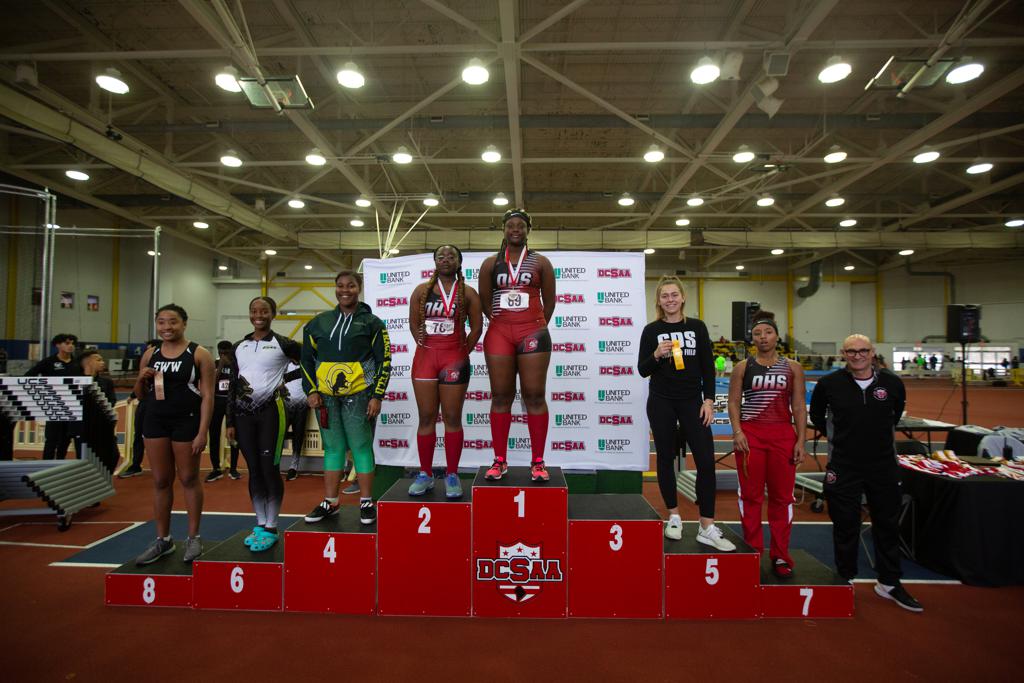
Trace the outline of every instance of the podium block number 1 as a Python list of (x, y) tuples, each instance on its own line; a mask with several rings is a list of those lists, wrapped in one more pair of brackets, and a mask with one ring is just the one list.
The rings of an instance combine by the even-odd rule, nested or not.
[(525, 490), (520, 490), (519, 492), (513, 499), (517, 504), (517, 518), (525, 518)]

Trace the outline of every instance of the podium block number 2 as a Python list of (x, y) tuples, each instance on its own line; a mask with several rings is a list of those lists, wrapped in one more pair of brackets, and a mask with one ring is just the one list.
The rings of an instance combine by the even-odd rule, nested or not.
[(423, 505), (418, 512), (418, 517), (421, 521), (418, 530), (418, 534), (431, 534), (431, 529), (429, 525), (431, 518), (431, 513), (429, 508)]
[(230, 577), (230, 587), (232, 591), (237, 594), (241, 593), (244, 588), (244, 570), (239, 566), (235, 566), (231, 572)]

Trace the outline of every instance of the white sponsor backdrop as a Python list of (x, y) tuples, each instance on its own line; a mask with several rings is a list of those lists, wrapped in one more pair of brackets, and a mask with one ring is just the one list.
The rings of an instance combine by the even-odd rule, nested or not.
[[(549, 428), (545, 459), (548, 464), (569, 469), (647, 470), (649, 447), (645, 405), (648, 383), (636, 373), (637, 346), (646, 318), (645, 287), (645, 258), (642, 253), (580, 252), (545, 252), (555, 270), (558, 301), (549, 328), (554, 346), (547, 381)], [(391, 379), (376, 432), (375, 455), (381, 465), (418, 466), (415, 436), (418, 419), (411, 379), (411, 366), (416, 347), (408, 327), (409, 298), (415, 286), (432, 275), (433, 261), (430, 254), (382, 260), (364, 260), (365, 300), (387, 325), (393, 349)], [(472, 371), (462, 418), (465, 440), (461, 466), (487, 465), (494, 459), (489, 422), (490, 388), (481, 340), (471, 355)], [(529, 464), (531, 450), (524, 410), (517, 393), (508, 448), (509, 462), (514, 465)], [(468, 283), (477, 289), (480, 263), (493, 252), (464, 253), (463, 270)], [(438, 423), (434, 465), (444, 465), (443, 426)]]

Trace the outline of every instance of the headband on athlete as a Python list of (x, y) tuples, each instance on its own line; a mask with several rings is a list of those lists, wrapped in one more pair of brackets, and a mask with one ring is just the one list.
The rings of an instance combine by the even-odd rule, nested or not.
[(526, 223), (528, 227), (532, 227), (532, 221), (530, 216), (524, 209), (516, 208), (507, 211), (503, 216), (502, 222), (503, 224), (507, 223), (510, 218), (518, 216)]
[(751, 327), (751, 330), (758, 325), (763, 324), (767, 324), (771, 326), (775, 331), (778, 336), (779, 332), (776, 322), (772, 319), (768, 318), (762, 318), (754, 321)]

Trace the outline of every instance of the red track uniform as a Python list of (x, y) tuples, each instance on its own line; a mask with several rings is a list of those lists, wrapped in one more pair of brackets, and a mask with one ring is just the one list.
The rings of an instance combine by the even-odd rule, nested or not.
[(737, 454), (739, 489), (739, 508), (746, 542), (757, 550), (763, 550), (761, 512), (766, 482), (768, 489), (768, 518), (771, 541), (770, 560), (781, 559), (794, 566), (788, 550), (792, 523), (793, 495), (796, 468), (793, 462), (793, 451), (796, 441), (791, 409), (793, 372), (787, 359), (781, 357), (769, 368), (760, 365), (752, 358), (747, 359), (743, 380), (741, 426), (749, 445), (749, 455)]
[(457, 293), (453, 290), (450, 302), (446, 304), (441, 294), (433, 289), (427, 295), (424, 320), (426, 332), (423, 345), (416, 348), (412, 369), (413, 380), (436, 380), (442, 384), (468, 384), (470, 376), (470, 364), (464, 329), (456, 329), (459, 315), (458, 307), (464, 303), (457, 300)]
[(544, 316), (541, 294), (540, 260), (536, 251), (524, 250), (521, 264), (511, 263), (508, 256), (495, 262), (493, 273), (494, 284), (491, 305), (491, 322), (484, 340), (484, 353), (499, 355), (515, 355), (551, 351), (551, 341)]

